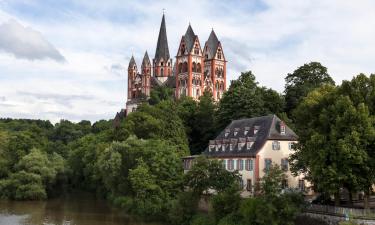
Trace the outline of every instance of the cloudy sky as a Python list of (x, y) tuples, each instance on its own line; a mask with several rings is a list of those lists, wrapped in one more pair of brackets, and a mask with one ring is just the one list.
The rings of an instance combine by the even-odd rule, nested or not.
[(210, 30), (214, 28), (223, 46), (228, 65), (228, 79), (236, 79), (242, 71), (252, 70), (260, 84), (275, 89), (279, 92), (283, 91), (285, 75), (307, 62), (319, 61), (328, 68), (331, 75), (338, 83), (359, 73), (375, 73), (375, 0), (307, 0), (303, 1), (285, 0), (248, 0), (217, 1), (213, 0), (181, 1), (176, 0), (166, 1), (145, 0), (141, 1), (111, 0), (102, 1), (74, 0), (0, 0), (0, 117), (48, 119), (55, 123), (62, 118), (77, 121), (84, 119), (95, 120), (112, 118), (126, 103), (126, 68), (132, 53), (139, 64), (146, 49), (153, 58), (163, 9), (165, 8), (170, 54), (175, 56), (178, 43), (190, 22), (202, 45), (207, 40)]

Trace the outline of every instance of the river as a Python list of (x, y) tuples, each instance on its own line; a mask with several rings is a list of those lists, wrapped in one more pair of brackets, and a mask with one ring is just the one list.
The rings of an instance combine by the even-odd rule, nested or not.
[(160, 225), (162, 224), (150, 223), (146, 223), (137, 221), (130, 216), (123, 213), (120, 210), (110, 206), (105, 200), (99, 200), (88, 194), (78, 194), (70, 196), (52, 199), (45, 201), (12, 201), (0, 200), (0, 225), (81, 225)]

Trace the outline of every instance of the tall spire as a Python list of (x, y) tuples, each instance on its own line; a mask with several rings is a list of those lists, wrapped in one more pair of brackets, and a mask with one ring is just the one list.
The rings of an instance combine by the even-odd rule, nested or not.
[(146, 51), (142, 62), (142, 66), (145, 66), (150, 65), (150, 61), (147, 51)]
[(186, 32), (184, 36), (188, 52), (190, 52), (192, 50), (196, 36), (192, 28), (190, 22)]
[(131, 69), (135, 64), (136, 66), (136, 63), (133, 54), (132, 56), (129, 63), (128, 69)]
[(216, 52), (220, 42), (219, 41), (213, 29), (212, 30), (208, 39), (206, 43), (206, 44), (208, 47), (208, 49), (210, 53), (210, 59), (215, 57)]
[(162, 20), (159, 33), (156, 50), (155, 55), (155, 60), (158, 61), (162, 58), (166, 61), (169, 60), (170, 56), (169, 52), (167, 36), (166, 30), (165, 15), (163, 14)]

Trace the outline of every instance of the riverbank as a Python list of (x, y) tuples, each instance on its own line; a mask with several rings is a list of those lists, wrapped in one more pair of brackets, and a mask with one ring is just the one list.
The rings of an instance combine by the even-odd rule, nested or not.
[(18, 201), (0, 200), (0, 225), (21, 225), (25, 224), (36, 225), (45, 224), (52, 225), (63, 224), (86, 225), (125, 225), (161, 225), (163, 224), (151, 223), (147, 223), (137, 220), (114, 207), (104, 200), (98, 199), (93, 195), (86, 193), (77, 193), (65, 196), (44, 201)]

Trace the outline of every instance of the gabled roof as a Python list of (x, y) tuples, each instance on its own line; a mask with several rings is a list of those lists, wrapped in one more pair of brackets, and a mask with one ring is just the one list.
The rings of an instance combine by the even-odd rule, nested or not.
[(128, 69), (132, 68), (135, 64), (136, 66), (136, 63), (134, 57), (135, 56), (132, 56), (129, 63)]
[[(257, 153), (260, 151), (267, 140), (285, 140), (296, 141), (298, 137), (287, 125), (286, 127), (285, 134), (282, 135), (279, 130), (279, 126), (281, 121), (275, 114), (266, 116), (251, 118), (237, 120), (233, 120), (215, 139), (209, 142), (229, 145), (232, 142), (233, 148), (231, 151), (228, 146), (224, 151), (222, 149), (218, 150), (219, 151), (214, 150), (210, 152), (208, 148), (205, 150), (204, 154), (209, 156), (220, 157), (255, 157)], [(242, 148), (238, 149), (238, 143), (245, 143), (249, 141), (254, 143), (250, 149), (246, 149), (246, 145)], [(258, 129), (255, 135), (254, 133), (254, 129)], [(245, 130), (248, 132), (245, 135)], [(237, 133), (235, 136), (235, 131)]]
[(166, 29), (165, 19), (165, 15), (163, 14), (162, 20), (159, 33), (156, 50), (155, 55), (155, 60), (158, 61), (162, 58), (166, 61), (169, 60), (170, 56), (169, 52), (167, 36)]
[(150, 60), (148, 54), (148, 52), (146, 51), (142, 62), (142, 66), (147, 65), (151, 65)]
[(188, 52), (192, 52), (191, 51), (194, 45), (194, 43), (196, 36), (190, 24), (189, 24), (188, 28), (184, 36), (185, 41), (187, 50)]
[(210, 52), (210, 58), (208, 59), (211, 59), (215, 57), (216, 53), (218, 47), (220, 42), (219, 41), (213, 29), (212, 30), (208, 39), (206, 43), (206, 45), (208, 48), (209, 54)]

